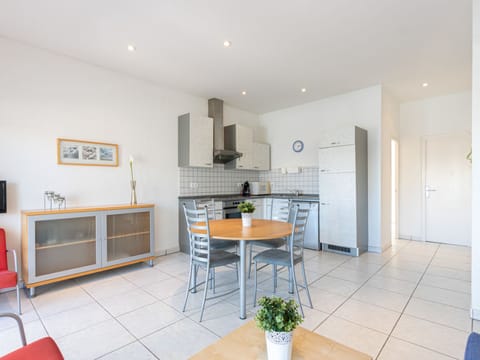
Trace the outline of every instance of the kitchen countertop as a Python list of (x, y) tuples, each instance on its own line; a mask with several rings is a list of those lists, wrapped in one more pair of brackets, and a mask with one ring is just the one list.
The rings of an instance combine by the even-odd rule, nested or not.
[(281, 198), (290, 199), (296, 201), (306, 201), (312, 202), (319, 201), (319, 194), (307, 194), (297, 195), (289, 193), (273, 193), (275, 194), (262, 195), (258, 195), (244, 196), (237, 194), (225, 194), (217, 195), (213, 194), (209, 195), (193, 195), (179, 196), (178, 198), (179, 200), (186, 199), (203, 199), (226, 200), (245, 200), (259, 198)]

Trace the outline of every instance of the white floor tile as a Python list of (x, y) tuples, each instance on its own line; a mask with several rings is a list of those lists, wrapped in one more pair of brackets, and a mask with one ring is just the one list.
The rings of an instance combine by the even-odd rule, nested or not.
[(184, 293), (186, 289), (187, 283), (187, 277), (184, 278), (186, 279), (182, 281), (176, 278), (171, 278), (150, 284), (143, 287), (143, 289), (160, 300), (165, 299), (177, 294)]
[(390, 337), (381, 352), (377, 360), (404, 360), (408, 359), (429, 360), (452, 360), (453, 358), (416, 345), (410, 343), (396, 338)]
[(124, 359), (133, 360), (153, 360), (158, 359), (143, 345), (138, 341), (127, 345), (98, 359), (105, 360), (126, 360)]
[(388, 335), (391, 331), (397, 320), (401, 314), (381, 307), (350, 299), (337, 310), (333, 313), (335, 317), (339, 317), (357, 324), (383, 333)]
[(158, 357), (162, 359), (186, 359), (199, 351), (203, 348), (218, 340), (219, 338), (203, 327), (191, 320), (186, 318), (148, 336), (142, 339), (141, 342)]
[(375, 305), (391, 310), (398, 312), (402, 312), (409, 299), (409, 296), (390, 291), (369, 286), (365, 286), (360, 289), (354, 294), (353, 293), (352, 299), (358, 300), (370, 304)]
[(471, 271), (467, 271), (452, 269), (451, 268), (431, 265), (427, 268), (426, 274), (445, 277), (455, 279), (466, 281), (471, 281)]
[(147, 285), (160, 281), (170, 278), (170, 275), (166, 274), (161, 271), (151, 267), (147, 266), (148, 267), (144, 267), (137, 269), (128, 269), (131, 270), (125, 273), (122, 273), (122, 277), (133, 283), (137, 286), (141, 287)]
[(446, 305), (417, 298), (412, 298), (409, 303), (405, 311), (406, 314), (447, 326), (468, 332), (471, 330), (471, 324), (470, 311)]
[(471, 293), (471, 282), (457, 279), (453, 279), (441, 276), (425, 274), (419, 284), (435, 287), (441, 288), (458, 292), (461, 292), (469, 294)]
[(117, 321), (112, 319), (93, 326), (89, 328), (66, 336), (61, 338), (56, 341), (65, 358), (75, 360), (94, 359), (129, 344), (135, 340)]
[(420, 319), (406, 315), (402, 315), (392, 334), (392, 336), (427, 348), (450, 356), (459, 359), (463, 358), (468, 333)]
[(315, 309), (311, 309), (307, 306), (304, 306), (303, 308), (305, 316), (302, 323), (301, 322), (300, 326), (311, 331), (315, 330), (315, 329), (330, 315), (326, 313)]
[(313, 306), (315, 309), (329, 314), (336, 310), (340, 305), (348, 299), (348, 297), (339, 295), (325, 291), (325, 290), (318, 288), (310, 287), (310, 293), (312, 300)]
[(315, 287), (321, 289), (340, 295), (345, 296), (349, 296), (353, 294), (360, 286), (359, 284), (338, 278), (333, 277), (329, 276), (325, 276), (311, 284), (311, 287)]
[(387, 338), (387, 335), (361, 326), (334, 316), (332, 316), (316, 329), (315, 332), (330, 339), (364, 353), (368, 354), (374, 358), (376, 357), (385, 342)]
[[(22, 345), (19, 331), (17, 325), (0, 332), (0, 356), (4, 355), (17, 349), (21, 347)], [(48, 336), (40, 320), (36, 320), (25, 324), (24, 325), (27, 343), (29, 343), (44, 337)], [(10, 320), (15, 324), (16, 324), (15, 320)]]
[(123, 293), (106, 298), (100, 299), (98, 301), (107, 311), (115, 317), (153, 303), (159, 300), (149, 294), (145, 291), (141, 289), (134, 289), (126, 293)]
[(40, 316), (44, 317), (58, 313), (67, 310), (94, 302), (94, 299), (81, 288), (77, 286), (72, 286), (65, 288), (54, 289), (39, 294), (32, 299), (32, 302), (36, 310)]
[(385, 277), (393, 278), (395, 279), (407, 281), (414, 283), (418, 283), (420, 279), (422, 276), (422, 272), (417, 272), (413, 271), (389, 266), (386, 266), (380, 270), (377, 274), (378, 275)]
[(361, 284), (368, 280), (372, 275), (373, 274), (366, 273), (351, 269), (347, 268), (343, 268), (339, 267), (332, 271), (328, 274), (329, 276), (357, 283), (357, 284)]
[(43, 322), (49, 334), (53, 337), (57, 339), (80, 330), (88, 328), (96, 324), (113, 318), (97, 303), (91, 303), (48, 316), (43, 318)]
[(82, 285), (83, 289), (96, 299), (103, 299), (114, 296), (120, 296), (125, 293), (129, 293), (131, 291), (136, 289), (136, 286), (129, 281), (119, 276), (113, 278), (96, 282), (92, 282)]
[(378, 275), (374, 275), (364, 286), (368, 286), (383, 289), (394, 292), (409, 296), (412, 294), (416, 287), (416, 283), (408, 282), (410, 281), (401, 280), (389, 277), (386, 277)]
[(141, 308), (118, 317), (118, 321), (134, 335), (138, 338), (143, 337), (171, 324), (185, 317), (180, 313), (163, 303), (159, 301), (155, 303)]
[[(0, 294), (0, 313), (13, 313), (17, 314), (18, 308), (17, 303), (16, 290)], [(20, 293), (22, 314), (20, 316), (24, 324), (31, 321), (38, 320), (39, 318), (37, 313), (33, 307), (32, 303), (26, 296), (23, 290)], [(8, 328), (16, 326), (15, 322), (8, 318), (0, 318), (0, 331)]]
[(414, 293), (413, 297), (419, 298), (452, 306), (469, 310), (470, 309), (471, 297), (469, 294), (457, 292), (449, 290), (423, 285), (419, 285)]

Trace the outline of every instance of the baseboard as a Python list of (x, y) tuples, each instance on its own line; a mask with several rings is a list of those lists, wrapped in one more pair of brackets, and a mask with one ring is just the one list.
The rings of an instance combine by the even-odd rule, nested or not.
[(398, 238), (402, 240), (420, 241), (424, 241), (422, 237), (413, 236), (411, 235), (407, 235), (399, 234)]
[(378, 253), (382, 253), (382, 248), (377, 246), (368, 246), (368, 252)]
[(472, 308), (471, 311), (471, 317), (476, 320), (480, 320), (480, 309), (476, 309)]
[(180, 251), (179, 245), (175, 247), (166, 249), (160, 249), (162, 250), (155, 251), (155, 256), (162, 256), (178, 252)]

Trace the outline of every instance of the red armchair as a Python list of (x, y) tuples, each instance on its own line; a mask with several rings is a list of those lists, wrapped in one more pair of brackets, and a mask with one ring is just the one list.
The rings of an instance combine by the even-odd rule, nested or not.
[[(16, 287), (17, 296), (18, 314), (21, 315), (21, 309), (20, 290), (18, 280), (18, 263), (16, 254), (15, 250), (8, 250), (6, 247), (6, 236), (4, 228), (0, 228), (0, 289)], [(14, 264), (14, 271), (9, 271), (8, 268), (7, 252), (11, 252), (13, 254)]]
[(16, 320), (18, 325), (23, 347), (12, 352), (0, 358), (0, 360), (28, 360), (32, 359), (39, 360), (63, 360), (64, 358), (54, 340), (49, 337), (42, 338), (27, 345), (23, 324), (19, 316), (12, 313), (2, 313), (0, 317), (10, 317)]

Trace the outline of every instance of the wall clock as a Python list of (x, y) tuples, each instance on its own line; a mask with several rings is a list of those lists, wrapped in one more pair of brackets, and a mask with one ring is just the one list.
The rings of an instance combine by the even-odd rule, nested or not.
[(293, 142), (292, 147), (293, 151), (298, 153), (299, 152), (303, 151), (304, 147), (304, 145), (303, 141), (299, 140), (297, 140)]

